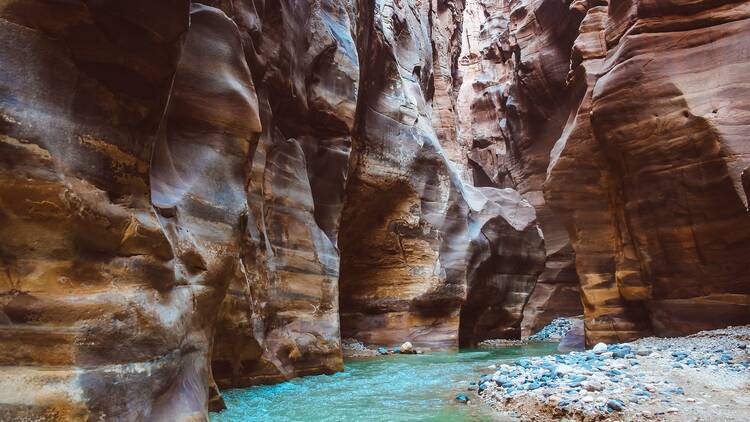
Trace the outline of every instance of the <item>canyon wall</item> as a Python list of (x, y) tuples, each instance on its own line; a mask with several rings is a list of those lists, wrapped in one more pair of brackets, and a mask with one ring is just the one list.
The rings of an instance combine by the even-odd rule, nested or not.
[(510, 188), (472, 187), (467, 178), (457, 141), (455, 97), (463, 2), (269, 1), (144, 2), (88, 1), (53, 2), (0, 1), (0, 135), (0, 419), (75, 420), (206, 420), (208, 407), (221, 408), (217, 387), (245, 386), (341, 370), (340, 332), (367, 342), (392, 345), (409, 340), (422, 347), (449, 348), (497, 336), (518, 336), (524, 306), (544, 265), (544, 246), (533, 206)]
[[(516, 186), (537, 208), (548, 251), (547, 267), (562, 268), (557, 258), (575, 251), (575, 267), (580, 283), (588, 343), (623, 341), (650, 334), (675, 335), (750, 321), (749, 229), (747, 204), (748, 156), (747, 80), (750, 25), (747, 1), (579, 1), (515, 0), (493, 8), (480, 1), (476, 7), (486, 18), (477, 37), (485, 42), (477, 52), (466, 51), (464, 62), (475, 93), (481, 93), (462, 116), (474, 123), (472, 159), (485, 184)], [(534, 319), (536, 297), (532, 297), (525, 314)], [(505, 148), (496, 146), (496, 133), (505, 141)], [(568, 229), (565, 237), (556, 231), (560, 226)], [(560, 225), (550, 225), (548, 211)], [(539, 286), (547, 284), (543, 273)], [(556, 306), (547, 302), (546, 311)], [(542, 187), (544, 199), (537, 197)]]
[(341, 336), (389, 347), (408, 340), (418, 347), (437, 349), (471, 346), (487, 338), (518, 338), (557, 316), (579, 314), (582, 302), (588, 342), (626, 340), (649, 334), (676, 335), (750, 320), (750, 244), (747, 75), (750, 68), (750, 4), (742, 1), (551, 0), (471, 1), (224, 0), (151, 2), (6, 0), (0, 8), (0, 419), (87, 420), (99, 419), (206, 420), (208, 406), (221, 407), (217, 387), (239, 387), (342, 369)]
[(114, 419), (191, 420), (204, 418), (210, 377), (209, 358), (215, 313), (224, 295), (227, 280), (238, 276), (241, 217), (246, 211), (244, 168), (252, 137), (260, 128), (252, 82), (244, 58), (232, 52), (241, 46), (236, 28), (219, 10), (179, 1), (139, 2), (52, 3), (3, 1), (0, 24), (2, 50), (0, 168), (0, 240), (3, 272), (0, 299), (0, 420), (89, 420)]
[(564, 224), (549, 208), (542, 193), (551, 149), (561, 132), (567, 117), (569, 98), (565, 93), (570, 50), (581, 19), (568, 12), (564, 2), (502, 1), (468, 0), (465, 8), (463, 42), (459, 70), (462, 80), (458, 97), (460, 140), (473, 170), (473, 182), (478, 186), (510, 187), (516, 189), (535, 207), (544, 236), (547, 257), (544, 270), (524, 312), (523, 335), (529, 335), (537, 331), (557, 317), (580, 315), (582, 310), (573, 250)]
[(344, 368), (340, 348), (338, 301), (339, 253), (337, 248), (339, 224), (348, 169), (359, 81), (359, 57), (354, 40), (357, 10), (353, 4), (341, 1), (217, 3), (238, 26), (244, 45), (234, 53), (247, 56), (257, 88), (262, 130), (248, 157), (247, 190), (248, 213), (241, 256), (245, 277), (233, 280), (220, 310), (212, 358), (214, 375), (219, 387), (238, 387), (275, 382), (301, 375), (335, 372)]
[[(650, 332), (660, 335), (676, 335), (750, 321), (750, 219), (742, 177), (749, 163), (747, 77), (750, 66), (750, 5), (746, 2), (656, 2), (611, 2), (604, 24), (601, 10), (591, 9), (586, 17), (588, 36), (583, 33), (573, 58), (582, 108), (573, 112), (565, 134), (555, 147), (548, 180), (550, 200), (566, 215), (568, 223), (577, 236), (579, 270), (587, 312), (586, 324), (589, 342), (632, 338)], [(586, 214), (574, 211), (566, 192), (572, 184), (579, 184), (596, 205)], [(571, 160), (577, 161), (586, 156), (587, 173), (571, 168)], [(584, 94), (587, 72), (597, 72), (593, 88)], [(600, 64), (597, 57), (604, 46), (607, 52)], [(632, 81), (638, 81), (638, 88), (633, 90)], [(582, 115), (589, 120), (581, 127)]]
[[(459, 152), (453, 125), (455, 109), (452, 97), (458, 56), (461, 12), (460, 3), (438, 2), (381, 2), (362, 19), (358, 42), (362, 64), (360, 103), (340, 239), (342, 255), (340, 286), (342, 337), (352, 337), (370, 344), (397, 345), (408, 339), (417, 347), (439, 349), (457, 347), (465, 333), (467, 345), (500, 333), (518, 337), (522, 310), (532, 290), (544, 259), (537, 251), (543, 246), (532, 206), (521, 198), (495, 188), (477, 189), (462, 180), (462, 172), (447, 156)], [(497, 261), (517, 260), (517, 264), (495, 265)], [(497, 244), (517, 235), (519, 242)], [(466, 309), (471, 317), (460, 322), (462, 312)], [(447, 118), (450, 124), (434, 124)]]

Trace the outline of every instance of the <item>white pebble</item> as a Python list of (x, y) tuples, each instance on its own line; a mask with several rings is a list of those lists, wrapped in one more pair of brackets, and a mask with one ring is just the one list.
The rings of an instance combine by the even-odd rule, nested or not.
[(592, 350), (594, 353), (599, 354), (603, 353), (607, 351), (607, 345), (604, 343), (597, 343)]

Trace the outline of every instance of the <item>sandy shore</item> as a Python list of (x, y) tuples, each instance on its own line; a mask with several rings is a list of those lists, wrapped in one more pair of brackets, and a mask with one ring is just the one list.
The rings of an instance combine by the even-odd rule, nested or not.
[(673, 338), (646, 338), (630, 343), (597, 347), (596, 351), (576, 352), (539, 358), (522, 358), (511, 364), (499, 364), (494, 373), (482, 377), (477, 383), (480, 397), (499, 412), (527, 421), (633, 421), (648, 420), (671, 421), (750, 421), (750, 325), (703, 332), (687, 337)]

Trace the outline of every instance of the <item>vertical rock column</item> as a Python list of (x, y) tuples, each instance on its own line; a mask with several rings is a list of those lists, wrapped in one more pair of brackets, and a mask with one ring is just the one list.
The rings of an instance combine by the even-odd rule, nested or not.
[(523, 330), (525, 335), (531, 334), (558, 316), (578, 315), (582, 312), (573, 252), (565, 227), (546, 205), (542, 192), (550, 152), (564, 125), (570, 97), (566, 87), (569, 52), (582, 15), (577, 8), (568, 8), (563, 2), (538, 0), (507, 2), (489, 2), (469, 0), (464, 15), (463, 48), (459, 71), (463, 79), (458, 98), (462, 142), (470, 147), (468, 159), (473, 169), (474, 183), (479, 186), (514, 187), (535, 207), (544, 235), (547, 254), (545, 269), (524, 311)]
[(333, 0), (268, 2), (264, 4), (238, 3), (226, 11), (240, 25), (244, 46), (258, 90), (263, 130), (252, 150), (247, 185), (249, 211), (245, 231), (243, 258), (244, 278), (233, 283), (223, 304), (217, 325), (213, 357), (214, 372), (219, 387), (237, 387), (276, 382), (302, 375), (335, 372), (343, 368), (339, 337), (338, 288), (339, 269), (338, 230), (343, 203), (359, 81), (359, 57), (354, 40), (355, 12), (348, 2)]
[[(607, 50), (604, 35), (608, 9), (606, 5), (590, 8), (580, 26), (580, 33), (572, 50), (573, 62), (578, 63), (569, 76), (569, 88), (580, 98), (580, 106), (571, 113), (565, 130), (552, 152), (549, 176), (545, 185), (545, 194), (554, 211), (568, 224), (575, 223), (570, 229), (573, 245), (577, 253), (577, 266), (581, 282), (581, 295), (585, 310), (586, 329), (590, 343), (599, 340), (611, 342), (641, 337), (651, 332), (642, 303), (627, 303), (620, 296), (613, 269), (627, 263), (624, 258), (627, 251), (622, 245), (628, 239), (622, 239), (617, 202), (613, 203), (618, 187), (618, 179), (609, 169), (606, 157), (602, 151), (591, 124), (592, 96), (597, 75), (602, 69)], [(631, 301), (638, 297), (631, 293)]]
[(593, 89), (582, 95), (581, 107), (555, 148), (557, 157), (550, 166), (547, 195), (564, 214), (571, 232), (578, 236), (575, 244), (586, 307), (587, 342), (627, 340), (651, 332), (660, 335), (677, 335), (749, 321), (750, 277), (748, 273), (749, 232), (746, 193), (742, 186), (742, 174), (747, 165), (748, 144), (743, 140), (748, 127), (746, 112), (748, 55), (745, 47), (750, 31), (747, 2), (636, 3), (612, 2), (602, 33), (602, 12), (592, 15), (577, 51), (572, 60), (583, 63), (577, 74), (580, 82), (584, 72), (597, 75)]
[(91, 420), (206, 420), (210, 376), (209, 357), (213, 322), (227, 285), (239, 269), (241, 216), (246, 211), (245, 166), (251, 138), (260, 130), (257, 103), (245, 61), (232, 52), (241, 47), (237, 28), (221, 11), (183, 1), (147, 2), (71, 2), (48, 4), (9, 1), (0, 6), (0, 53), (3, 62), (0, 92), (0, 262), (3, 276), (0, 281), (0, 419)]
[[(470, 345), (489, 336), (519, 337), (521, 313), (541, 269), (543, 245), (532, 207), (513, 190), (477, 189), (462, 180), (461, 171), (448, 157), (461, 155), (454, 123), (442, 120), (456, 118), (447, 105), (456, 101), (440, 96), (453, 95), (446, 85), (448, 74), (455, 75), (456, 51), (444, 51), (446, 45), (457, 49), (457, 39), (447, 43), (446, 36), (461, 18), (461, 8), (455, 3), (415, 3), (383, 1), (375, 4), (375, 10), (362, 10), (358, 43), (362, 64), (361, 91), (341, 234), (342, 272), (340, 283), (342, 334), (371, 344), (396, 345), (408, 340), (420, 348), (457, 348), (461, 336)], [(438, 28), (451, 16), (451, 25)], [(431, 37), (440, 37), (434, 44)]]

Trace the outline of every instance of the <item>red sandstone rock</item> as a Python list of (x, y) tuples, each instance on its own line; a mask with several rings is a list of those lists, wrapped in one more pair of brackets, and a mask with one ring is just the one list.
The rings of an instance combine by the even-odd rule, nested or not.
[(542, 193), (550, 152), (564, 125), (567, 102), (565, 87), (571, 43), (577, 30), (578, 17), (567, 10), (563, 3), (556, 1), (485, 2), (474, 0), (467, 2), (462, 56), (459, 68), (463, 81), (459, 94), (461, 132), (463, 143), (471, 146), (468, 159), (474, 170), (474, 183), (479, 186), (511, 187), (519, 190), (536, 209), (540, 225), (544, 233), (547, 258), (545, 268), (524, 312), (523, 335), (533, 334), (558, 316), (578, 315), (582, 312), (573, 252), (566, 230), (562, 223), (547, 207)]
[(750, 283), (746, 257), (750, 248), (746, 196), (740, 180), (746, 164), (747, 145), (738, 135), (748, 126), (740, 111), (747, 93), (742, 80), (749, 65), (745, 47), (750, 29), (746, 2), (698, 2), (663, 3), (635, 2), (630, 9), (619, 3), (590, 9), (581, 26), (581, 33), (572, 54), (571, 90), (578, 93), (580, 106), (573, 111), (563, 135), (555, 147), (545, 194), (576, 236), (574, 243), (586, 310), (587, 343), (631, 339), (652, 332), (658, 335), (679, 335), (730, 324), (747, 323), (750, 318)]
[[(539, 271), (541, 243), (532, 208), (512, 191), (476, 190), (461, 179), (461, 146), (456, 142), (455, 96), (461, 2), (383, 2), (377, 12), (364, 3), (315, 0), (306, 2), (206, 1), (207, 5), (185, 2), (5, 2), (0, 8), (0, 114), (0, 268), (0, 361), (5, 367), (0, 382), (0, 418), (205, 420), (207, 407), (221, 407), (216, 388), (278, 381), (294, 376), (340, 370), (339, 266), (345, 331), (354, 326), (359, 339), (393, 338), (441, 348), (458, 344), (460, 311), (483, 307), (478, 322), (468, 324), (475, 338), (518, 329), (520, 313)], [(478, 303), (466, 293), (499, 289), (506, 293)], [(512, 317), (502, 318), (487, 309), (505, 309)], [(359, 321), (357, 303), (369, 312)]]

